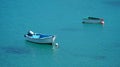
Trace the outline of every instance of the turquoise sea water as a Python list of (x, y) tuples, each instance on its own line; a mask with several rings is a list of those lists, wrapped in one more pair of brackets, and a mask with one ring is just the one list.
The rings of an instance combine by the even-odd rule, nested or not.
[[(120, 31), (120, 0), (62, 0), (58, 1), (54, 0), (6, 0), (0, 0), (0, 53), (0, 67), (120, 67), (120, 36), (119, 37)], [(34, 32), (38, 32), (48, 34), (52, 34), (57, 36), (56, 41), (59, 45), (59, 48), (53, 49), (52, 45), (37, 44), (26, 42), (23, 36), (29, 30), (33, 30)], [(91, 16), (104, 18), (105, 22), (105, 24), (104, 25), (98, 24), (83, 24), (81, 23), (83, 18), (87, 17)]]

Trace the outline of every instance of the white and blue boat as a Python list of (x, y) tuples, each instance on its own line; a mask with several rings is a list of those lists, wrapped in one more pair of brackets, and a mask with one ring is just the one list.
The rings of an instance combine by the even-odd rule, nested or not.
[(54, 35), (48, 35), (39, 33), (35, 33), (32, 31), (28, 31), (28, 33), (24, 35), (24, 36), (26, 40), (31, 42), (38, 43), (50, 44), (54, 43), (56, 36)]
[(100, 18), (92, 17), (86, 17), (88, 18), (84, 18), (82, 23), (89, 23), (92, 24), (90, 23), (97, 24), (104, 24), (104, 19)]

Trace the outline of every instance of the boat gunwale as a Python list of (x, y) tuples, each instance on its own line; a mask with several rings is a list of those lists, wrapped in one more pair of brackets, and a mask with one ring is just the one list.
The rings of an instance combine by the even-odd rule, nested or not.
[(31, 38), (33, 37), (27, 35), (26, 38), (34, 39), (38, 40), (36, 39), (40, 40), (38, 39), (45, 39), (56, 38), (56, 36), (54, 35), (52, 35), (48, 37), (38, 38), (33, 38), (35, 37)]

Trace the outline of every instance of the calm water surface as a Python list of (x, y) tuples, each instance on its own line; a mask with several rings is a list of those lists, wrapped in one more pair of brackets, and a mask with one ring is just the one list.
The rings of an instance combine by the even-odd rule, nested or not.
[[(120, 31), (120, 8), (120, 1), (118, 0), (66, 0), (62, 0), (58, 1), (54, 0), (6, 0), (0, 0), (0, 36), (1, 34), (0, 41), (0, 67), (120, 67), (120, 63), (119, 65), (120, 59), (120, 35), (119, 37)], [(29, 30), (34, 30), (32, 31), (48, 34), (52, 34), (57, 36), (56, 42), (58, 42), (59, 46), (59, 48), (53, 49), (52, 45), (36, 44), (25, 41), (23, 35)], [(104, 25), (96, 24), (83, 24), (81, 23), (83, 18), (88, 17), (88, 16), (92, 16), (104, 18), (105, 22), (105, 24)]]

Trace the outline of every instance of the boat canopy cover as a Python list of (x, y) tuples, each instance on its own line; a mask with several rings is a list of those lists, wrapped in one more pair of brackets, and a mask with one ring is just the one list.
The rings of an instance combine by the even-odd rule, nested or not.
[(40, 34), (40, 38), (49, 37), (52, 35), (48, 35)]
[(100, 18), (92, 17), (88, 17), (88, 19), (100, 20)]

